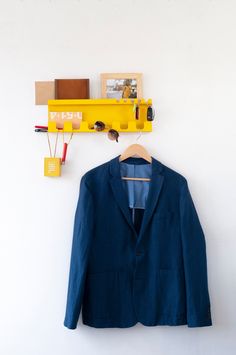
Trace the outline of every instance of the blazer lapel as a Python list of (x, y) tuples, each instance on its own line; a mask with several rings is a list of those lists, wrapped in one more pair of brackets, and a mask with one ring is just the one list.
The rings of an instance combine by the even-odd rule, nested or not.
[(148, 197), (147, 197), (145, 209), (141, 226), (139, 236), (139, 238), (141, 238), (147, 227), (149, 223), (154, 212), (154, 211), (159, 199), (161, 190), (163, 186), (164, 176), (160, 174), (160, 173), (162, 169), (162, 164), (154, 158), (152, 156), (152, 174), (149, 188)]
[(111, 174), (110, 183), (114, 196), (114, 197), (122, 212), (127, 222), (128, 223), (135, 234), (137, 237), (137, 233), (134, 226), (129, 208), (129, 204), (128, 197), (123, 187), (122, 182), (120, 171), (120, 169), (119, 156), (116, 157), (110, 161), (110, 170)]
[[(160, 174), (162, 169), (162, 165), (159, 161), (152, 157), (152, 173), (149, 190), (144, 213), (140, 230), (139, 235), (140, 239), (149, 223), (154, 211), (156, 205), (158, 201), (163, 184), (164, 176)], [(137, 237), (137, 233), (134, 226), (129, 208), (128, 197), (123, 187), (122, 182), (120, 171), (119, 155), (110, 161), (110, 171), (111, 175), (110, 182), (114, 197), (120, 208), (127, 222)]]

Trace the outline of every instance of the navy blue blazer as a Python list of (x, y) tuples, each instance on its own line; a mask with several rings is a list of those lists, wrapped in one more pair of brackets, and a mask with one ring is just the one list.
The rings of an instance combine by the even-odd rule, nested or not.
[[(83, 323), (89, 326), (102, 328), (109, 327), (130, 327), (139, 322), (146, 326), (165, 325), (177, 326), (185, 324), (190, 327), (212, 326), (210, 302), (208, 290), (205, 237), (185, 178), (153, 157), (151, 164), (141, 158), (131, 157), (122, 162), (116, 157), (90, 170), (83, 175), (80, 184), (80, 192), (74, 219), (74, 226), (68, 286), (66, 310), (64, 325), (70, 329), (76, 329), (81, 309)], [(121, 180), (124, 175), (140, 177), (149, 176), (152, 181), (146, 182)]]

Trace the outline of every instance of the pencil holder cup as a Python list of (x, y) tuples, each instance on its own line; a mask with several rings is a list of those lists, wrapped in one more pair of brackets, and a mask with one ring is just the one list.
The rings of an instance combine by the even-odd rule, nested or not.
[(52, 177), (56, 177), (61, 176), (61, 158), (49, 157), (45, 157), (44, 160), (44, 176)]

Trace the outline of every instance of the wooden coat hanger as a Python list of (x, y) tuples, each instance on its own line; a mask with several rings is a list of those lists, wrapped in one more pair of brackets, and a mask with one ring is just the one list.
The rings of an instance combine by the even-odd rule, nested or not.
[[(138, 144), (132, 144), (121, 154), (119, 158), (119, 162), (121, 162), (126, 159), (130, 157), (132, 157), (136, 155), (150, 163), (152, 163), (152, 158), (147, 151), (142, 145)], [(122, 177), (123, 180), (128, 180), (145, 181), (149, 181), (152, 179), (148, 178), (130, 177)]]

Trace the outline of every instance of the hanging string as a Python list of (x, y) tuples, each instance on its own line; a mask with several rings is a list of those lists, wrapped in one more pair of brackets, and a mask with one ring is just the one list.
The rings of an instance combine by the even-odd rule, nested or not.
[[(74, 134), (73, 130), (72, 132), (69, 139), (67, 143), (68, 146), (73, 136), (73, 132)], [(64, 129), (63, 131), (63, 146), (64, 144)]]
[(52, 157), (52, 153), (51, 146), (49, 138), (48, 130), (46, 133), (47, 133), (47, 137), (49, 148), (50, 153), (50, 157)]
[[(52, 157), (52, 152), (51, 145), (49, 137), (48, 131), (46, 132), (47, 134), (47, 139), (50, 153), (50, 157)], [(56, 140), (54, 151), (54, 155), (53, 157), (55, 158), (57, 148), (58, 138), (59, 131), (57, 131)]]
[(59, 131), (57, 131), (56, 140), (54, 152), (54, 158), (56, 154), (57, 143), (58, 141), (58, 137)]
[(72, 132), (70, 137), (68, 143), (69, 144), (73, 136), (73, 133), (75, 132)]

